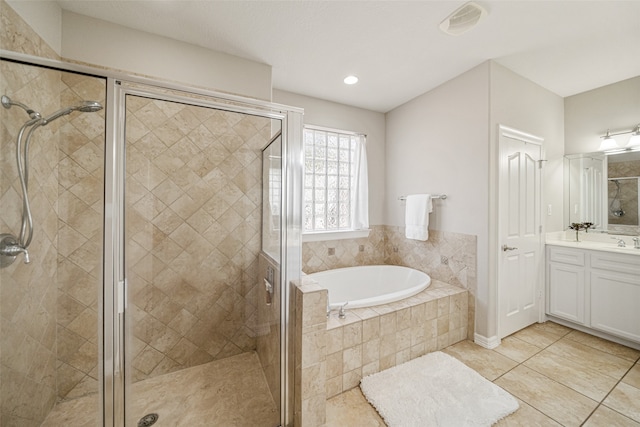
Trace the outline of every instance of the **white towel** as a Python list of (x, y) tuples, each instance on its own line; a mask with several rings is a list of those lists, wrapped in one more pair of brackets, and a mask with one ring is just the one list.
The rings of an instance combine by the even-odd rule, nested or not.
[(432, 200), (430, 194), (418, 194), (414, 195), (408, 195), (406, 199), (405, 222), (406, 228), (405, 232), (406, 238), (424, 241), (428, 240), (428, 235), (429, 213), (432, 212)]

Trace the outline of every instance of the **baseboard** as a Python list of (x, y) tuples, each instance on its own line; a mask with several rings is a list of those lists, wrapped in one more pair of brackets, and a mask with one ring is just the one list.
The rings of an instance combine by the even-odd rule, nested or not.
[(487, 349), (493, 349), (499, 346), (501, 342), (500, 338), (496, 337), (498, 336), (493, 336), (488, 338), (483, 336), (476, 333), (474, 335), (474, 342), (479, 345)]

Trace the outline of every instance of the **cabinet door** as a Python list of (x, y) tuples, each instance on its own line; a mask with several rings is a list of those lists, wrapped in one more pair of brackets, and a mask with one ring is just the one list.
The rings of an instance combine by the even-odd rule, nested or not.
[(551, 262), (549, 265), (549, 299), (548, 314), (552, 315), (578, 323), (584, 324), (585, 320), (584, 312), (585, 304), (585, 268), (580, 266), (556, 263)]
[(591, 275), (591, 327), (603, 331), (640, 343), (640, 275), (620, 273), (608, 271), (592, 270)]

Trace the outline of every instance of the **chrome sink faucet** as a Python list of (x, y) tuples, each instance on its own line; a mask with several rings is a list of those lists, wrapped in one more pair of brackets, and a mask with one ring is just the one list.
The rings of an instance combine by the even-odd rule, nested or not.
[[(624, 240), (619, 238), (612, 237), (612, 239), (618, 240), (617, 241), (617, 246), (620, 247), (626, 247), (626, 244)], [(634, 242), (635, 244), (635, 239)]]
[(635, 237), (632, 239), (634, 244), (634, 248), (636, 249), (640, 249), (640, 235), (639, 237)]

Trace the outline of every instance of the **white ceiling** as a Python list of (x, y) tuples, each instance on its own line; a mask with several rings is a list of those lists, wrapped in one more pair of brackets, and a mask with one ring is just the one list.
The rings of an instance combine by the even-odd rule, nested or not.
[[(63, 9), (271, 65), (274, 88), (383, 112), (390, 110), (487, 60), (492, 59), (563, 97), (640, 75), (640, 1), (540, 1), (477, 1), (490, 13), (476, 28), (458, 37), (446, 35), (438, 29), (438, 24), (465, 1), (268, 1), (92, 1), (58, 0)], [(359, 75), (360, 83), (348, 87), (342, 81), (347, 74)]]

